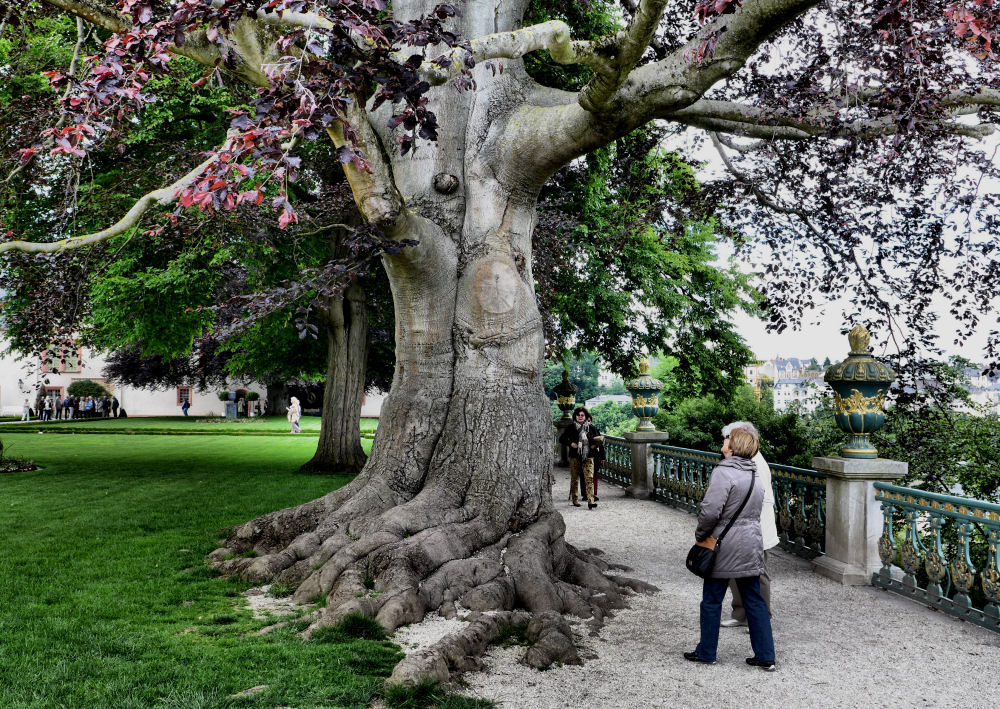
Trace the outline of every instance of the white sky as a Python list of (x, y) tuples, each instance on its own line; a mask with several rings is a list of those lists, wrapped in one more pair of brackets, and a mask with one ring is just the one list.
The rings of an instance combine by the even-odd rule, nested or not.
[[(842, 313), (846, 302), (833, 302), (803, 318), (802, 329), (793, 331), (789, 328), (780, 334), (765, 332), (765, 323), (741, 312), (734, 314), (733, 321), (738, 331), (758, 358), (764, 360), (793, 357), (808, 359), (815, 356), (820, 363), (828, 356), (833, 363), (847, 358), (850, 349), (846, 334), (841, 334), (842, 329), (849, 330), (855, 323), (846, 321)], [(953, 342), (953, 333), (949, 331), (950, 318), (943, 316), (938, 324), (939, 343), (945, 355), (960, 354), (976, 363), (983, 364), (986, 335), (992, 323), (981, 324), (979, 335), (960, 346)], [(884, 333), (872, 332), (873, 353), (878, 356), (895, 353), (895, 348), (880, 345)]]

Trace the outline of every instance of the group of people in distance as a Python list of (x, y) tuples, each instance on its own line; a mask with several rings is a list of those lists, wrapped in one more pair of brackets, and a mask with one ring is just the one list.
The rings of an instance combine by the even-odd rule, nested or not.
[[(713, 544), (726, 527), (732, 523), (721, 544), (716, 547), (716, 559), (710, 575), (704, 579), (700, 609), (700, 640), (694, 651), (683, 653), (685, 660), (711, 665), (716, 662), (720, 627), (748, 627), (753, 656), (746, 659), (747, 664), (768, 671), (775, 671), (775, 655), (771, 623), (770, 577), (768, 571), (770, 552), (779, 542), (776, 523), (770, 469), (759, 449), (759, 435), (752, 423), (739, 421), (723, 427), (722, 460), (714, 469), (700, 506), (695, 533), (696, 542)], [(573, 411), (572, 424), (560, 436), (560, 443), (567, 447), (571, 469), (570, 500), (578, 507), (577, 484), (584, 483), (589, 510), (596, 508), (595, 467), (603, 457), (604, 438), (593, 424), (589, 411), (582, 406)], [(727, 589), (732, 591), (733, 600), (731, 617), (722, 621), (722, 605)]]
[[(57, 397), (52, 398), (45, 396), (39, 406), (38, 418), (42, 421), (81, 418), (100, 418), (118, 417), (119, 403), (115, 396), (93, 397), (67, 396), (63, 398)], [(31, 421), (32, 410), (29, 399), (25, 399), (23, 408), (22, 421)]]

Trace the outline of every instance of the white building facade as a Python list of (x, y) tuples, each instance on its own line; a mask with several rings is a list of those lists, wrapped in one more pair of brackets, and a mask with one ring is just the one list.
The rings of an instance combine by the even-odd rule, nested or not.
[(814, 411), (821, 401), (821, 390), (825, 385), (821, 379), (801, 378), (780, 379), (775, 382), (773, 387), (774, 409), (779, 411), (787, 409), (794, 402), (798, 402), (801, 406), (803, 411), (810, 412)]
[[(171, 387), (158, 390), (149, 390), (115, 384), (105, 379), (102, 373), (105, 363), (105, 358), (84, 348), (61, 352), (45, 361), (28, 358), (19, 359), (9, 353), (0, 359), (0, 416), (21, 416), (26, 399), (35, 410), (39, 392), (53, 400), (66, 397), (68, 386), (75, 381), (88, 380), (98, 383), (116, 397), (121, 407), (131, 416), (164, 416), (181, 415), (183, 402), (190, 401), (189, 416), (207, 417), (224, 415), (224, 405), (215, 389), (200, 392), (196, 387), (186, 386)], [(260, 383), (248, 380), (233, 380), (225, 387), (231, 391), (257, 392), (263, 400), (266, 396), (266, 388)], [(5, 341), (0, 346), (7, 348)]]

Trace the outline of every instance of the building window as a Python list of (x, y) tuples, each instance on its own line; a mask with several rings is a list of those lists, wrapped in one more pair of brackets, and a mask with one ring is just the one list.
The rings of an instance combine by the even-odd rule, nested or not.
[(75, 346), (62, 348), (62, 358), (60, 362), (60, 371), (68, 373), (79, 373), (82, 368), (82, 362), (81, 349)]
[(179, 386), (177, 389), (177, 405), (180, 406), (186, 403), (191, 403), (192, 387), (188, 386)]
[(74, 345), (69, 346), (61, 345), (57, 347), (51, 347), (42, 353), (42, 373), (77, 373), (81, 371), (82, 350)]

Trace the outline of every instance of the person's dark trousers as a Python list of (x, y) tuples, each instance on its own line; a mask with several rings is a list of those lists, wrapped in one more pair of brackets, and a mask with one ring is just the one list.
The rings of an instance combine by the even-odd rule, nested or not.
[[(769, 550), (764, 550), (764, 570), (760, 577), (760, 592), (766, 603), (770, 613), (771, 599), (770, 593), (771, 585), (768, 569), (771, 563), (772, 552)], [(736, 579), (731, 579), (729, 587), (733, 597), (731, 618), (741, 622), (745, 621), (747, 617), (738, 588), (736, 584)]]
[[(771, 663), (775, 659), (771, 624), (767, 605), (760, 593), (758, 576), (736, 579), (747, 615), (751, 644), (756, 659)], [(703, 596), (700, 607), (701, 639), (695, 651), (699, 658), (706, 661), (716, 661), (723, 601), (730, 579), (705, 579), (703, 585)]]

